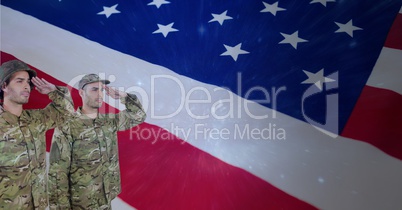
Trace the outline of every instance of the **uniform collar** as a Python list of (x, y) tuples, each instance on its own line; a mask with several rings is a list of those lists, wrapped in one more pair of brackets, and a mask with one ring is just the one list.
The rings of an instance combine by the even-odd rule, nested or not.
[(76, 113), (79, 119), (80, 118), (84, 123), (85, 124), (91, 124), (95, 123), (100, 124), (98, 123), (102, 124), (102, 120), (101, 119), (105, 117), (99, 113), (98, 114), (96, 118), (90, 118), (86, 116), (86, 115), (82, 113), (82, 107), (78, 107), (78, 110), (77, 108)]
[(4, 109), (3, 105), (1, 103), (0, 108), (0, 114), (1, 118), (3, 118), (7, 123), (12, 124), (18, 124), (19, 118), (25, 115), (26, 115), (25, 110), (23, 110), (20, 117), (19, 117)]

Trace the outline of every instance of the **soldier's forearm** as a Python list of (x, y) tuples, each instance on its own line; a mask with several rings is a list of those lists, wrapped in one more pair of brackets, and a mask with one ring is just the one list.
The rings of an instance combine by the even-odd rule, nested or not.
[[(67, 87), (56, 86), (56, 90), (55, 90), (48, 94), (50, 99), (52, 100), (52, 104), (51, 105), (49, 104), (45, 109), (45, 114), (49, 115), (49, 119), (58, 120), (65, 120), (75, 115), (75, 112), (73, 100), (72, 100), (70, 92)], [(55, 115), (54, 111), (58, 112), (64, 118), (56, 118), (51, 115)]]

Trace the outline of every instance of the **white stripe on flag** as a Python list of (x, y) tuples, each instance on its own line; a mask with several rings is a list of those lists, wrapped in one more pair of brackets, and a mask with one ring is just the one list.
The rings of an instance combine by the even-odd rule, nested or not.
[(392, 90), (402, 95), (402, 89), (401, 80), (396, 78), (402, 78), (402, 50), (395, 49), (383, 47), (382, 51), (370, 76), (367, 84), (374, 87)]
[[(197, 147), (232, 165), (245, 169), (284, 191), (321, 209), (393, 209), (402, 206), (400, 196), (402, 192), (402, 162), (387, 155), (378, 149), (366, 143), (341, 137), (332, 138), (320, 132), (308, 124), (279, 113), (273, 119), (272, 110), (252, 102), (248, 103), (249, 110), (255, 115), (269, 114), (268, 120), (254, 120), (246, 113), (244, 107), (237, 112), (239, 105), (243, 107), (244, 100), (233, 94), (235, 117), (217, 121), (212, 117), (205, 119), (193, 119), (185, 108), (172, 118), (166, 119), (151, 118), (152, 114), (149, 108), (147, 112), (148, 116), (147, 121), (166, 129)], [(131, 89), (129, 85), (137, 85), (137, 90), (142, 89), (144, 93), (155, 93), (153, 98), (142, 98), (142, 101), (148, 100), (147, 108), (155, 102), (155, 112), (161, 115), (172, 113), (179, 107), (184, 96), (180, 94), (180, 86), (172, 80), (152, 83), (152, 75), (169, 75), (181, 82), (185, 93), (197, 86), (201, 92), (206, 89), (211, 95), (211, 104), (190, 104), (189, 109), (200, 115), (196, 110), (207, 110), (210, 114), (211, 106), (215, 101), (229, 99), (230, 92), (176, 74), (170, 70), (113, 50), (31, 17), (2, 6), (2, 40), (5, 40), (1, 49), (67, 83), (80, 74), (106, 71), (105, 72), (116, 76), (115, 86)], [(197, 138), (196, 124), (205, 129), (220, 129), (229, 128), (232, 132), (237, 125), (241, 129), (247, 127), (263, 130), (275, 124), (275, 128), (283, 128), (286, 132), (286, 140), (234, 140), (214, 139), (210, 136)], [(171, 129), (172, 125), (185, 129), (191, 133), (175, 132)], [(230, 110), (226, 103), (217, 110)], [(205, 99), (205, 95), (193, 94), (201, 99)], [(113, 102), (109, 102), (113, 106), (118, 106)]]
[(115, 198), (112, 202), (112, 209), (121, 210), (136, 210), (135, 208), (129, 205), (122, 200), (119, 197)]

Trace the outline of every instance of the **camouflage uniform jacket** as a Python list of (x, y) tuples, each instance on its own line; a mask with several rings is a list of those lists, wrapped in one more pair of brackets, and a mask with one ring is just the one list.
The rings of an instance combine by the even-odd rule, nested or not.
[(47, 177), (45, 160), (46, 154), (45, 132), (49, 129), (55, 127), (57, 123), (60, 123), (66, 119), (71, 117), (74, 112), (74, 107), (68, 89), (63, 87), (56, 87), (58, 89), (48, 94), (53, 101), (45, 109), (29, 110), (23, 110), (19, 117), (5, 110), (0, 105), (0, 209), (16, 210), (17, 209), (45, 209), (48, 205), (46, 188), (47, 182)]
[(90, 119), (81, 113), (81, 107), (77, 111), (77, 117), (71, 120), (63, 126), (56, 128), (53, 136), (50, 156), (49, 179), (49, 197), (50, 209), (111, 209), (111, 201), (121, 192), (120, 179), (120, 171), (118, 159), (117, 131), (127, 130), (143, 122), (146, 116), (141, 104), (136, 96), (128, 93), (128, 97), (122, 98), (122, 103), (126, 105), (126, 110), (122, 111), (117, 114), (100, 114), (94, 119)]

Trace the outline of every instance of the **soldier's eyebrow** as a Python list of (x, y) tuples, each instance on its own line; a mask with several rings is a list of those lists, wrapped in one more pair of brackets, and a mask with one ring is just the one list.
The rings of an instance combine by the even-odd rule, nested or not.
[(96, 91), (100, 89), (103, 91), (104, 90), (103, 86), (102, 88), (98, 87), (92, 87), (91, 89), (94, 91)]
[(24, 81), (25, 80), (30, 81), (30, 79), (23, 78), (19, 77), (13, 79), (20, 81)]

